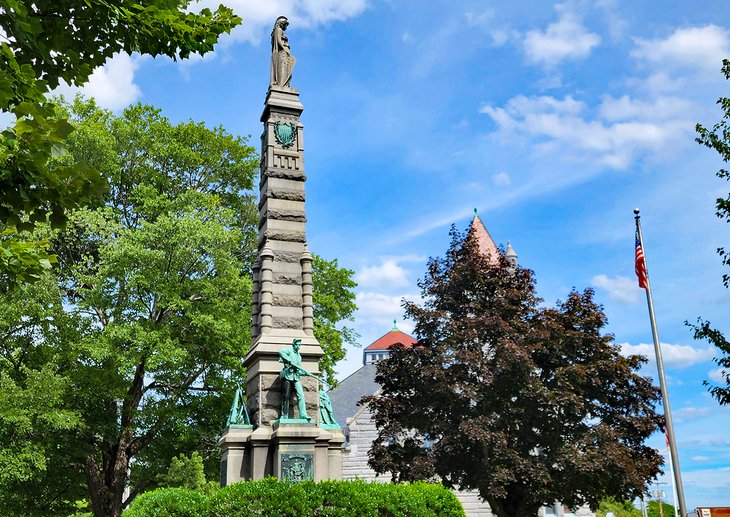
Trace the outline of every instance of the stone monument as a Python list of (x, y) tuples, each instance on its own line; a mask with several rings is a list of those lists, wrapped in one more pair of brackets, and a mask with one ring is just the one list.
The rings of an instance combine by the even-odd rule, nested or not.
[(247, 371), (245, 402), (241, 393), (236, 395), (227, 426), (218, 442), (222, 449), (221, 484), (226, 485), (245, 479), (258, 479), (269, 476), (293, 480), (342, 479), (341, 446), (345, 439), (341, 429), (325, 415), (331, 415), (331, 409), (320, 408), (322, 382), (318, 376), (318, 361), (324, 353), (313, 332), (312, 283), (312, 257), (306, 245), (305, 185), (303, 128), (300, 119), (303, 109), (297, 90), (290, 86), (295, 60), (291, 53), (286, 32), (289, 20), (280, 16), (273, 27), (270, 82), (261, 119), (264, 125), (261, 144), (258, 254), (253, 269), (252, 345), (244, 360)]

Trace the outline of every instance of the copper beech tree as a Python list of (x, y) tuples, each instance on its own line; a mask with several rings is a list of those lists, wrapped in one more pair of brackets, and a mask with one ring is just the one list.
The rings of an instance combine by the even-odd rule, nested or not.
[(390, 473), (395, 481), (438, 478), (445, 486), (477, 489), (496, 515), (503, 517), (536, 515), (542, 505), (560, 501), (569, 508), (587, 504), (595, 509), (606, 495), (623, 501), (641, 495), (659, 471), (662, 460), (657, 451), (643, 443), (660, 426), (663, 418), (654, 411), (659, 395), (651, 380), (636, 373), (645, 358), (638, 356), (623, 357), (612, 336), (602, 332), (607, 321), (591, 290), (572, 292), (554, 308), (544, 308), (536, 295), (533, 271), (511, 267), (502, 255), (495, 264), (479, 251), (476, 239), (452, 229), (452, 243), (444, 258), (430, 259), (427, 275), (420, 283), (424, 305), (405, 302), (406, 315), (414, 321), (418, 344), (411, 349), (395, 346), (388, 360), (379, 362), (376, 379), (382, 386), (381, 393), (363, 400), (371, 405), (379, 434), (370, 451), (370, 464), (378, 473)]

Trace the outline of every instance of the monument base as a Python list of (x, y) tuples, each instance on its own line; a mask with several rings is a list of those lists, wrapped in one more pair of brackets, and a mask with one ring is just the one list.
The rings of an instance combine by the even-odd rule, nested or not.
[(287, 419), (283, 421), (278, 421), (271, 427), (262, 427), (254, 430), (251, 426), (230, 426), (224, 432), (219, 441), (222, 450), (220, 486), (225, 486), (244, 480), (259, 479), (270, 476), (293, 481), (313, 480), (320, 481), (329, 479), (338, 480), (342, 479), (342, 445), (346, 440), (340, 428), (326, 428), (298, 419)]

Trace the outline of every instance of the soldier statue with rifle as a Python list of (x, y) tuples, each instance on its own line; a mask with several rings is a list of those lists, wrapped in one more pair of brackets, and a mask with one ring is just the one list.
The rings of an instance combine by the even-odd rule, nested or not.
[(296, 394), (299, 414), (299, 418), (311, 421), (311, 417), (307, 416), (305, 398), (300, 376), (304, 375), (316, 379), (320, 382), (323, 382), (320, 378), (312, 374), (301, 367), (302, 358), (299, 352), (301, 345), (301, 339), (294, 339), (292, 345), (292, 349), (282, 349), (279, 353), (279, 362), (285, 363), (279, 375), (283, 385), (283, 392), (281, 408), (280, 419), (288, 419), (292, 388), (293, 388)]

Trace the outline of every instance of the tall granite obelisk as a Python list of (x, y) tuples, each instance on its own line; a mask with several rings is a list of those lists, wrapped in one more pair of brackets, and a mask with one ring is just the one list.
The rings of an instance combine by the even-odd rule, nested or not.
[[(264, 125), (261, 146), (258, 254), (253, 271), (252, 345), (244, 360), (247, 371), (246, 390), (246, 421), (231, 419), (219, 442), (222, 448), (221, 484), (226, 485), (244, 479), (258, 479), (270, 475), (287, 479), (341, 479), (341, 446), (345, 439), (339, 427), (320, 421), (318, 363), (323, 351), (313, 332), (312, 283), (312, 258), (306, 243), (305, 181), (303, 128), (300, 119), (303, 109), (297, 90), (290, 86), (294, 61), (285, 31), (289, 23), (285, 17), (278, 17), (272, 32), (272, 53), (270, 83), (261, 119)], [(286, 384), (294, 385), (300, 383), (298, 390), (304, 394), (305, 404), (296, 403), (305, 413), (293, 419), (287, 409), (298, 398)], [(296, 357), (296, 365), (289, 365), (289, 357)], [(288, 376), (282, 373), (283, 366), (290, 369)]]

